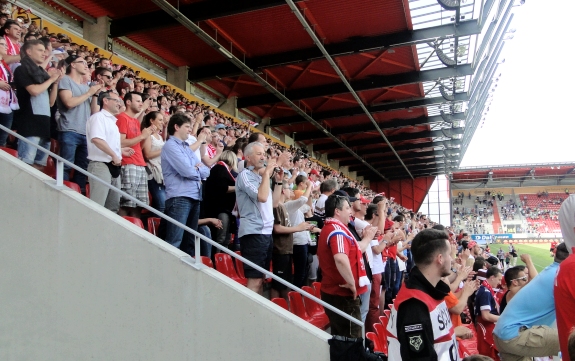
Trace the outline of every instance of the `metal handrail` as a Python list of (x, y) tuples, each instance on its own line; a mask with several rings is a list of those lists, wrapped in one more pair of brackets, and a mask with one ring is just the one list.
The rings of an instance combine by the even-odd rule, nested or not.
[(362, 335), (365, 335), (365, 327), (363, 322), (347, 314), (307, 292), (275, 275), (268, 270), (266, 270), (243, 257), (217, 243), (192, 229), (133, 197), (107, 182), (97, 177), (47, 149), (35, 144), (24, 137), (14, 132), (0, 124), (0, 129), (36, 148), (46, 153), (57, 160), (56, 171), (56, 185), (60, 187), (64, 187), (63, 180), (63, 173), (65, 163), (76, 171), (81, 173), (98, 182), (112, 190), (119, 193), (123, 197), (128, 199), (143, 208), (194, 235), (195, 237), (195, 249), (196, 255), (193, 264), (196, 269), (209, 268), (202, 264), (200, 253), (200, 239), (205, 241), (227, 254), (250, 266), (287, 287), (314, 301), (340, 316), (362, 327)]

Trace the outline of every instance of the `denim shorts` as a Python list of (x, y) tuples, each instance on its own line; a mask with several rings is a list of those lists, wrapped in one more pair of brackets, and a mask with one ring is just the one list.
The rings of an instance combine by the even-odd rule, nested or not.
[[(250, 234), (240, 237), (240, 247), (242, 256), (259, 266), (267, 270), (270, 270), (270, 262), (272, 258), (273, 240), (271, 235), (253, 234)], [(244, 273), (246, 278), (251, 278), (255, 279), (262, 278), (263, 273), (244, 263)]]
[[(25, 142), (20, 140), (18, 143), (18, 158), (30, 165), (37, 164), (42, 166), (46, 166), (47, 162), (48, 154), (32, 146)], [(26, 139), (40, 146), (49, 150), (51, 143), (49, 138), (43, 138), (35, 136), (33, 137), (26, 137)]]

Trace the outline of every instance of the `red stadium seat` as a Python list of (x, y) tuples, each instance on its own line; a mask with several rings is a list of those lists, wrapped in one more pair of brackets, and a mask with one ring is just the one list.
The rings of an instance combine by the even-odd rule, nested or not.
[(18, 154), (17, 150), (5, 147), (0, 147), (0, 150), (4, 151), (17, 158), (18, 158)]
[(289, 311), (288, 305), (286, 300), (283, 298), (272, 298), (271, 301), (284, 309)]
[(294, 291), (288, 292), (288, 297), (290, 305), (290, 311), (299, 317), (309, 322), (311, 321), (311, 317), (307, 314), (303, 300), (301, 294)]
[(324, 329), (325, 325), (325, 321), (320, 318), (316, 318), (312, 317), (307, 313), (303, 300), (302, 296), (298, 292), (292, 291), (288, 293), (288, 297), (290, 304), (290, 311), (299, 317), (319, 328)]
[(55, 139), (51, 138), (50, 141), (51, 142), (50, 147), (50, 151), (58, 155), (59, 155), (59, 149), (60, 151), (59, 142)]
[(145, 229), (143, 224), (141, 220), (138, 218), (127, 216), (125, 216), (121, 217), (132, 223), (138, 226), (143, 229)]
[(78, 184), (75, 183), (70, 181), (63, 181), (63, 184), (69, 188), (81, 194), (81, 190)]
[(373, 352), (383, 352), (382, 349), (382, 347), (379, 339), (377, 335), (373, 332), (367, 332), (365, 337), (373, 342)]
[[(238, 275), (238, 277), (245, 279), (244, 269), (243, 262), (242, 262), (238, 259), (234, 259), (237, 273)], [(240, 256), (241, 256), (241, 252), (239, 251), (234, 252)]]
[(201, 260), (203, 264), (211, 268), (215, 268), (214, 267), (212, 260), (209, 257), (203, 256), (201, 256)]
[(388, 310), (384, 310), (384, 314), (386, 318), (387, 317), (389, 319), (391, 311), (387, 309)]
[(52, 157), (48, 156), (47, 158), (47, 162), (46, 166), (43, 171), (43, 173), (54, 179), (56, 178), (56, 168), (54, 160)]
[(321, 299), (320, 294), (321, 296), (321, 282), (314, 282), (313, 281), (312, 286), (314, 290), (314, 294), (316, 295), (316, 297)]
[(85, 187), (86, 191), (86, 197), (89, 198), (90, 198), (90, 184), (88, 183), (87, 182)]
[(386, 330), (387, 324), (387, 320), (386, 318), (385, 325), (383, 324), (378, 323), (373, 325), (375, 332), (377, 335), (379, 339), (383, 353), (387, 355), (388, 354), (387, 341), (387, 335)]
[[(329, 319), (322, 306), (315, 301), (305, 297), (304, 302), (307, 314), (312, 318), (317, 320), (313, 321), (315, 322), (319, 328), (326, 329), (329, 325)], [(301, 289), (315, 296), (313, 287), (307, 286), (303, 286)]]
[(147, 221), (148, 231), (149, 232), (157, 236), (157, 232), (160, 224), (161, 218), (157, 217), (149, 217)]
[(235, 281), (245, 286), (247, 285), (247, 279), (243, 278), (243, 279), (239, 277), (235, 269), (231, 258), (228, 254), (222, 253), (217, 253), (215, 256), (215, 268), (220, 272), (224, 274)]

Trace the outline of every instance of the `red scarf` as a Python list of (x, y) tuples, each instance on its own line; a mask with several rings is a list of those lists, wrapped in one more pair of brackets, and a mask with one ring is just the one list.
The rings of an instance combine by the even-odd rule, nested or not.
[(358, 283), (360, 287), (367, 286), (370, 282), (367, 276), (365, 266), (362, 255), (361, 249), (357, 241), (346, 225), (345, 225), (340, 221), (334, 218), (326, 218), (324, 223), (327, 225), (332, 225), (334, 229), (328, 236), (327, 239), (329, 240), (332, 235), (342, 235), (346, 238), (351, 242), (355, 243), (357, 252), (357, 273), (359, 278)]
[(498, 298), (495, 291), (486, 280), (483, 280), (482, 282), (482, 286), (483, 286), (488, 290), (489, 290), (494, 300), (495, 300), (497, 311), (499, 314), (499, 305)]
[(228, 165), (222, 161), (218, 161), (217, 164), (224, 166), (228, 172), (228, 173), (230, 176), (235, 182), (236, 179), (235, 178), (230, 171), (230, 169)]
[(7, 82), (10, 82), (12, 78), (12, 73), (9, 66), (6, 64), (4, 60), (1, 60), (0, 63), (0, 80)]
[(7, 55), (19, 55), (20, 51), (20, 44), (18, 43), (14, 44), (11, 40), (6, 34), (4, 37), (6, 41), (7, 45)]

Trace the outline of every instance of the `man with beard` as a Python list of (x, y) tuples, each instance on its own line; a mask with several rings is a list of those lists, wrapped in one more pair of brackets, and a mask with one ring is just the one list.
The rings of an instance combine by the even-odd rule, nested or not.
[(411, 250), (415, 265), (408, 279), (400, 290), (393, 305), (388, 325), (389, 359), (398, 360), (460, 360), (455, 334), (447, 306), (444, 299), (450, 290), (449, 286), (440, 279), (450, 275), (452, 262), (451, 249), (447, 234), (443, 231), (432, 229), (425, 229), (417, 234), (413, 240)]

